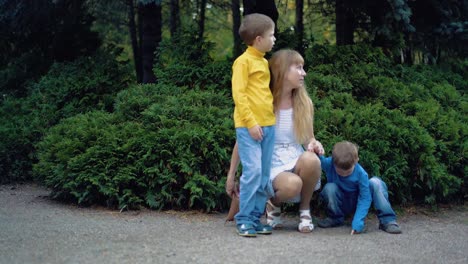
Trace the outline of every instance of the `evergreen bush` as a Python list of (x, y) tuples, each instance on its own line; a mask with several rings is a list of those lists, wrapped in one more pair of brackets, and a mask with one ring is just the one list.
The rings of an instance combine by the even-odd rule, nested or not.
[(156, 55), (158, 59), (154, 68), (154, 72), (160, 82), (179, 86), (196, 87), (203, 89), (213, 87), (220, 88), (229, 92), (231, 91), (230, 80), (231, 82), (231, 62), (228, 60), (215, 61), (209, 56), (209, 52), (213, 49), (214, 43), (209, 42), (199, 39), (196, 31), (182, 30), (172, 38), (163, 40), (157, 50)]
[[(160, 58), (160, 64), (154, 65), (159, 84), (130, 86), (117, 94), (113, 106), (114, 112), (94, 111), (64, 118), (48, 132), (39, 146), (38, 162), (34, 169), (35, 175), (54, 190), (54, 196), (69, 199), (81, 204), (99, 203), (118, 208), (134, 208), (145, 206), (157, 209), (201, 209), (206, 211), (227, 209), (228, 201), (224, 188), (230, 156), (235, 139), (235, 132), (232, 119), (233, 103), (230, 94), (230, 64), (226, 62), (216, 63), (204, 54), (210, 50), (203, 44), (191, 51), (174, 49)], [(360, 161), (369, 174), (380, 176), (387, 182), (392, 201), (396, 204), (417, 202), (432, 203), (461, 200), (465, 196), (467, 133), (466, 81), (454, 72), (447, 74), (434, 66), (428, 67), (395, 65), (378, 49), (357, 45), (346, 47), (316, 46), (306, 51), (306, 62), (309, 66), (306, 82), (316, 108), (315, 130), (317, 136), (329, 152), (336, 141), (349, 140), (360, 145)], [(185, 40), (196, 41), (193, 36), (184, 35)], [(171, 47), (162, 45), (161, 55)], [(200, 61), (192, 61), (193, 55)]]
[(7, 95), (0, 102), (0, 115), (3, 122), (0, 131), (1, 140), (0, 149), (0, 183), (30, 180), (32, 163), (36, 162), (35, 144), (40, 141), (46, 130), (57, 123), (62, 119), (97, 109), (113, 111), (114, 98), (117, 93), (126, 86), (130, 79), (127, 66), (122, 62), (118, 62), (114, 59), (118, 51), (102, 50), (89, 57), (82, 57), (72, 62), (57, 63), (52, 66), (48, 73), (35, 83), (31, 83), (28, 89), (28, 96), (18, 99)]
[[(112, 114), (96, 112), (69, 118), (52, 128), (39, 146), (39, 161), (34, 170), (38, 178), (43, 180), (47, 186), (54, 190), (54, 197), (65, 198), (83, 205), (97, 203), (120, 208), (146, 206), (158, 209), (176, 208), (181, 209), (196, 208), (208, 211), (225, 208), (227, 202), (223, 202), (225, 175), (230, 152), (226, 152), (233, 144), (233, 124), (230, 117), (232, 109), (228, 107), (231, 102), (225, 95), (196, 90), (181, 90), (177, 92), (161, 83), (160, 85), (140, 85), (121, 92), (117, 97), (116, 112)], [(167, 95), (160, 92), (167, 91)], [(127, 114), (120, 111), (131, 112)]]
[(463, 186), (466, 181), (466, 135), (467, 130), (466, 99), (464, 92), (467, 84), (460, 76), (452, 72), (448, 73), (434, 66), (422, 66), (404, 67), (400, 65), (393, 65), (376, 49), (364, 46), (334, 47), (316, 46), (307, 52), (312, 65), (308, 71), (307, 82), (316, 106), (316, 132), (319, 139), (331, 149), (332, 145), (339, 140), (351, 140), (362, 147), (360, 161), (370, 173), (382, 176), (390, 187), (391, 196), (399, 203), (414, 202), (431, 203), (463, 199), (466, 192)]

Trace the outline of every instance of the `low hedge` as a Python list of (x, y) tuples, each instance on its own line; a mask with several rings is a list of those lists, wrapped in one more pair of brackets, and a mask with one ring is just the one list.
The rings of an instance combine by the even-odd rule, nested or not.
[[(154, 85), (135, 85), (123, 90), (115, 97), (114, 112), (95, 111), (68, 117), (49, 130), (38, 146), (38, 161), (34, 168), (34, 174), (53, 190), (54, 196), (68, 199), (81, 204), (99, 203), (118, 208), (146, 206), (158, 209), (199, 209), (207, 211), (227, 209), (228, 199), (224, 192), (225, 179), (235, 135), (232, 118), (233, 105), (228, 82), (230, 69), (230, 63), (211, 64), (207, 56), (200, 56), (206, 64), (195, 66), (182, 57), (181, 61), (165, 57), (155, 70), (160, 82)], [(396, 204), (420, 202), (430, 204), (463, 200), (466, 194), (467, 118), (466, 82), (457, 72), (447, 72), (434, 66), (412, 66), (393, 65), (379, 49), (357, 45), (344, 47), (316, 46), (306, 50), (307, 73), (306, 82), (316, 108), (316, 137), (325, 144), (328, 154), (335, 142), (342, 140), (352, 140), (360, 146), (360, 161), (370, 174), (380, 176), (389, 184), (390, 198)], [(185, 77), (180, 73), (190, 71)]]

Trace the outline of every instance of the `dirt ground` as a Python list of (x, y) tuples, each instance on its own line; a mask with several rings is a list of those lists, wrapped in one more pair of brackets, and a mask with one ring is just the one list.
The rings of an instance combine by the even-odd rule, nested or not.
[(367, 233), (350, 236), (350, 226), (327, 229), (316, 228), (311, 234), (302, 234), (296, 231), (298, 218), (294, 216), (287, 216), (285, 229), (276, 231), (271, 235), (254, 238), (245, 238), (237, 236), (233, 223), (225, 223), (226, 213), (203, 214), (196, 212), (160, 212), (149, 210), (119, 212), (101, 208), (86, 208), (63, 204), (49, 199), (47, 189), (33, 184), (23, 185), (0, 185), (0, 263), (177, 263), (360, 263), (468, 263), (468, 206), (453, 206), (435, 211), (419, 208), (406, 208), (399, 210), (398, 221), (403, 231), (401, 235), (392, 235), (378, 230), (378, 219), (371, 215), (367, 221)]

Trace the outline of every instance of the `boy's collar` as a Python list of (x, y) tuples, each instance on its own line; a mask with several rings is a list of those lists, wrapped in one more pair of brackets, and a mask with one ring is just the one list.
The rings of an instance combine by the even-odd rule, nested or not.
[(266, 54), (262, 52), (257, 49), (256, 48), (252, 46), (248, 46), (247, 50), (246, 50), (248, 53), (253, 55), (257, 57), (264, 57), (265, 55)]

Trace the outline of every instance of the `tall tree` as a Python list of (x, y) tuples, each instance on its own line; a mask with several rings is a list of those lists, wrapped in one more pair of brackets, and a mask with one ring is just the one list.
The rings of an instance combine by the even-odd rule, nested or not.
[(355, 33), (362, 33), (358, 36), (360, 41), (370, 42), (377, 46), (382, 46), (386, 48), (392, 48), (399, 45), (402, 32), (414, 30), (410, 23), (411, 10), (409, 8), (406, 0), (378, 0), (372, 1), (350, 0), (319, 0), (319, 5), (321, 5), (324, 15), (328, 15), (330, 7), (334, 8), (335, 14), (336, 36), (336, 41), (337, 45), (346, 45), (355, 43)]
[(244, 14), (245, 15), (253, 13), (260, 13), (269, 16), (274, 22), (276, 26), (278, 20), (279, 14), (274, 0), (243, 0)]
[(181, 25), (180, 16), (179, 0), (170, 0), (170, 25), (169, 25), (171, 36), (174, 36), (180, 28)]
[(7, 94), (12, 94), (20, 96), (26, 95), (25, 83), (40, 76), (48, 70), (50, 65), (55, 61), (62, 61), (73, 60), (79, 56), (91, 54), (100, 46), (100, 40), (98, 34), (90, 30), (95, 19), (86, 9), (83, 1), (45, 0), (28, 1), (24, 0), (11, 1), (3, 0), (0, 5), (0, 92)]
[(302, 0), (296, 0), (296, 4), (295, 25), (295, 29), (296, 35), (298, 40), (296, 49), (299, 53), (304, 54), (304, 24), (303, 20), (304, 10), (304, 1)]
[(354, 43), (354, 39), (355, 21), (352, 12), (351, 1), (347, 0), (336, 0), (335, 5), (335, 11), (336, 19), (335, 23), (336, 29), (336, 45), (349, 45)]
[(130, 35), (133, 54), (134, 60), (137, 83), (141, 83), (143, 79), (142, 74), (143, 76), (143, 72), (141, 60), (141, 51), (140, 47), (138, 43), (136, 22), (135, 21), (135, 7), (134, 0), (126, 0), (127, 7), (128, 9), (127, 14), (128, 12), (128, 26)]
[(240, 6), (240, 0), (231, 0), (231, 9), (233, 22), (232, 25), (232, 30), (234, 42), (233, 51), (233, 57), (235, 58), (239, 56), (242, 52), (242, 42), (238, 33), (241, 21)]
[(141, 20), (141, 45), (142, 67), (142, 83), (156, 83), (156, 77), (153, 71), (153, 66), (155, 58), (155, 52), (157, 47), (161, 40), (162, 36), (162, 19), (161, 0), (151, 1), (141, 1), (138, 6)]
[(206, 5), (207, 1), (205, 0), (198, 0), (198, 14), (199, 12), (198, 19), (198, 36), (200, 40), (203, 39), (204, 32), (205, 28), (205, 23)]
[(412, 1), (408, 2), (413, 14), (411, 17), (411, 22), (414, 26), (416, 30), (407, 35), (407, 40), (411, 42), (415, 49), (411, 53), (415, 53), (417, 49), (423, 53), (423, 61), (430, 63), (437, 63), (442, 59), (444, 55), (453, 56), (460, 56), (465, 58), (468, 54), (468, 4), (466, 0), (455, 0), (451, 1), (435, 0), (430, 0), (426, 1)]

